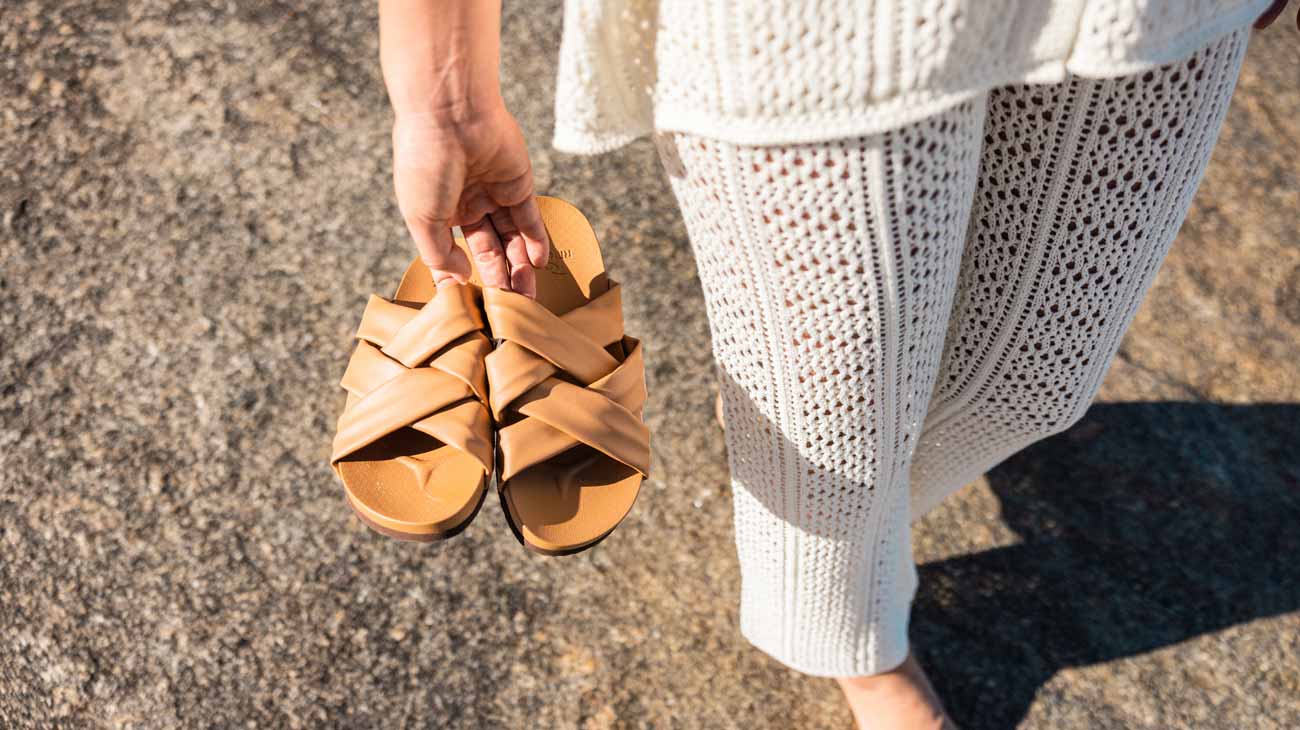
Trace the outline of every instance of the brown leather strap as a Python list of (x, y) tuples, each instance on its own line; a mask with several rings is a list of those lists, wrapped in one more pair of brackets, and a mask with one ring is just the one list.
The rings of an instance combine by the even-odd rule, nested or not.
[(477, 290), (467, 285), (439, 288), (432, 299), (420, 308), (371, 296), (357, 334), (359, 342), (340, 384), (349, 392), (348, 404), (339, 420), (332, 456), (334, 463), (400, 428), (412, 427), (473, 456), (490, 472), (492, 461), (491, 426), (486, 406), (487, 376), (483, 361), (491, 345), (482, 331), (483, 317), (479, 310)]
[(477, 332), (463, 336), (454, 342), (429, 363), (429, 367), (437, 369), (450, 375), (465, 383), (474, 393), (478, 400), (486, 402), (488, 387), (485, 366), (485, 357), (491, 350), (491, 344), (483, 334)]
[[(507, 410), (524, 416), (497, 431), (503, 481), (578, 444), (585, 444), (647, 475), (650, 457), (648, 432), (640, 416), (645, 399), (644, 368), (639, 342), (622, 336), (620, 287), (614, 282), (606, 293), (559, 317), (535, 301), (510, 292), (488, 290), (484, 292), (485, 309), (494, 336), (506, 340), (486, 358), (492, 409), (499, 420), (508, 420)], [(628, 353), (620, 362), (609, 350)]]
[[(424, 306), (414, 318), (400, 329), (383, 349), (385, 353), (408, 367), (414, 367), (454, 340), (464, 335), (481, 330), (484, 324), (471, 286), (446, 287)], [(443, 292), (456, 293), (458, 297), (444, 296)]]
[(498, 430), (498, 441), (502, 456), (502, 472), (498, 477), (505, 480), (525, 469), (579, 444), (586, 444), (646, 475), (650, 469), (649, 433), (640, 416), (646, 396), (640, 343), (628, 338), (627, 342), (632, 352), (614, 372), (585, 388), (553, 378), (548, 379), (521, 398), (513, 406), (527, 418)]
[(370, 298), (357, 334), (358, 338), (379, 346), (385, 354), (409, 368), (417, 366), (452, 341), (466, 334), (483, 330), (484, 322), (478, 307), (478, 298), (474, 287), (464, 286), (440, 288), (431, 300), (418, 310), (406, 305), (374, 296)]
[(335, 461), (389, 434), (447, 406), (472, 397), (472, 391), (462, 383), (436, 370), (424, 368), (405, 371), (369, 392), (340, 416), (331, 460)]
[[(485, 295), (485, 307), (490, 321), (502, 322), (503, 330), (494, 330), (494, 336), (505, 340), (486, 360), (488, 379), (492, 384), (490, 399), (493, 415), (500, 420), (508, 404), (564, 368), (529, 347), (522, 341), (511, 341), (510, 332), (521, 328), (514, 325), (516, 313), (536, 310), (537, 326), (544, 327), (554, 320), (554, 314), (517, 295), (505, 296), (489, 290)], [(572, 340), (589, 353), (591, 348), (584, 346), (587, 341), (598, 343), (602, 354), (604, 347), (619, 341), (623, 335), (621, 303), (621, 288), (615, 282), (606, 293), (558, 318), (565, 326), (549, 336), (546, 346), (563, 351), (565, 343)], [(600, 355), (591, 354), (592, 358), (601, 359)]]
[(490, 472), (492, 467), (493, 445), (491, 439), (491, 425), (488, 413), (481, 403), (474, 401), (466, 401), (426, 417), (412, 424), (411, 428), (429, 435), (448, 445), (468, 453), (480, 462), (486, 472)]
[(384, 356), (378, 348), (362, 340), (354, 351), (340, 384), (348, 392), (360, 398), (384, 383), (407, 371), (401, 364)]
[(401, 327), (412, 319), (420, 311), (413, 306), (396, 303), (372, 294), (363, 313), (356, 335), (358, 339), (383, 347)]
[(485, 360), (488, 381), (491, 385), (489, 403), (494, 417), (498, 420), (504, 420), (504, 415), (509, 404), (532, 388), (559, 372), (558, 368), (515, 343), (503, 342)]
[[(485, 307), (494, 337), (514, 343), (528, 350), (585, 383), (589, 383), (612, 371), (619, 363), (603, 348), (608, 342), (598, 342), (533, 300), (513, 292), (490, 288), (485, 293)], [(622, 335), (621, 312), (607, 312), (602, 321), (617, 316), (618, 336)], [(595, 305), (607, 296), (601, 296), (583, 307)]]

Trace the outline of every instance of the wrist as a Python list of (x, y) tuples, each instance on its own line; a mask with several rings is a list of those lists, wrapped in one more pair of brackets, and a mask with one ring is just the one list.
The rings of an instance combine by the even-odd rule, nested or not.
[(396, 122), (400, 124), (417, 123), (429, 127), (453, 129), (470, 127), (497, 117), (506, 106), (499, 94), (478, 93), (464, 96), (458, 95), (454, 96), (430, 95), (423, 98), (412, 98), (401, 100), (391, 99)]
[(499, 77), (499, 3), (479, 0), (380, 0), (380, 52), (383, 75), (393, 109), (399, 117), (419, 117), (442, 126), (462, 126), (490, 116), (502, 108)]
[(400, 107), (394, 104), (394, 130), (417, 131), (422, 134), (432, 132), (451, 138), (464, 138), (498, 124), (502, 114), (507, 112), (503, 101), (499, 96), (491, 98), (485, 96), (466, 99), (451, 99), (429, 100), (422, 104)]

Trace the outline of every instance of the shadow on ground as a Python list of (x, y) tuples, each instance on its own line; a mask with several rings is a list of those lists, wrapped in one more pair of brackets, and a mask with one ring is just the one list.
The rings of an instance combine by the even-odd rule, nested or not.
[(913, 615), (912, 638), (958, 723), (972, 730), (1017, 727), (1042, 686), (1061, 670), (1138, 655), (1239, 624), (1300, 609), (1300, 530), (1300, 455), (1296, 454), (1300, 404), (1266, 404), (1231, 406), (1183, 402), (1094, 405), (1085, 420), (1062, 435), (1037, 444), (994, 469), (987, 478), (1007, 524), (1022, 542), (924, 565)]

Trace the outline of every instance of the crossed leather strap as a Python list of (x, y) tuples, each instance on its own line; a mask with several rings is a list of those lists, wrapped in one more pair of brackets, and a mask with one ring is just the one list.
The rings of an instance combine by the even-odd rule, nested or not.
[(410, 427), (474, 457), (490, 474), (493, 454), (490, 419), (486, 405), (487, 383), (484, 360), (493, 347), (483, 332), (484, 322), (478, 306), (477, 288), (465, 285), (438, 288), (436, 295), (420, 309), (371, 295), (356, 336), (360, 340), (340, 384), (350, 393), (333, 443), (332, 464), (400, 429)]
[[(636, 339), (624, 337), (620, 287), (611, 281), (609, 290), (564, 315), (556, 315), (533, 300), (515, 293), (496, 289), (484, 289), (485, 308), (493, 337), (502, 342), (485, 358), (492, 413), (499, 425), (498, 430), (499, 480), (503, 481), (578, 444), (585, 444), (647, 476), (650, 458), (649, 433), (640, 416), (646, 395), (641, 345)], [(617, 342), (627, 355), (620, 361), (605, 348)]]

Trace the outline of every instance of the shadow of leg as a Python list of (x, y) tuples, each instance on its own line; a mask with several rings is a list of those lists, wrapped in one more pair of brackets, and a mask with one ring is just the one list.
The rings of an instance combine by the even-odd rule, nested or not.
[(1286, 445), (1300, 443), (1300, 406), (1291, 403), (1233, 406), (1166, 402), (1096, 405), (1074, 429), (1036, 445), (993, 470), (987, 477), (1008, 524), (1024, 543), (924, 565), (911, 623), (914, 643), (953, 715), (971, 729), (1013, 727), (1023, 718), (1037, 691), (1061, 669), (1134, 656), (1241, 623), (1300, 609), (1300, 564), (1292, 559), (1300, 546), (1300, 455)]

